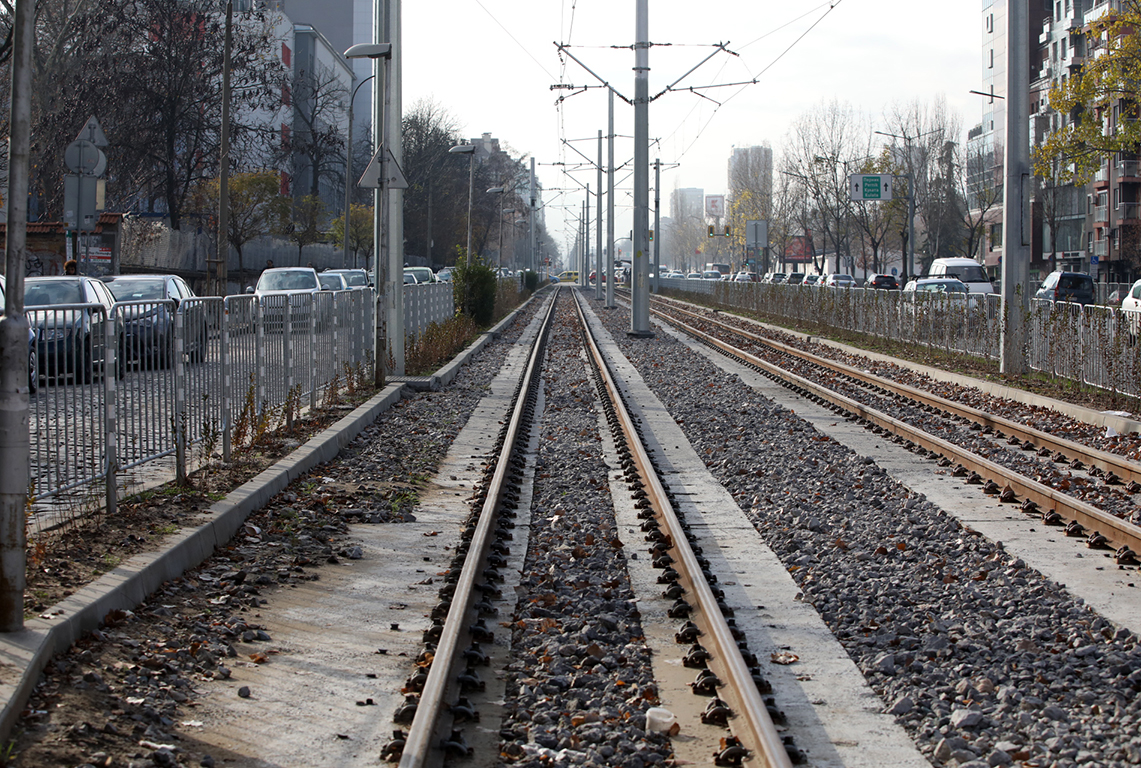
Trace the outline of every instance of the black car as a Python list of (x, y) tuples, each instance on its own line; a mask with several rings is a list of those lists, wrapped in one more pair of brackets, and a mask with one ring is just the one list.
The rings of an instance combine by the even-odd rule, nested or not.
[(895, 290), (899, 290), (900, 286), (898, 278), (893, 275), (887, 274), (875, 274), (868, 283), (872, 289)]
[[(39, 379), (37, 337), (35, 330), (29, 325), (28, 380), (29, 395), (37, 392)], [(0, 274), (0, 314), (5, 313), (6, 303), (6, 281), (4, 276)]]
[(88, 382), (105, 368), (107, 323), (113, 323), (112, 338), (118, 349), (116, 378), (125, 376), (124, 341), (122, 325), (118, 322), (113, 309), (115, 299), (105, 284), (96, 278), (85, 276), (28, 277), (25, 282), (25, 310), (37, 337), (38, 362), (41, 376), (45, 378), (73, 375), (77, 381)]
[(120, 309), (123, 319), (126, 352), (129, 360), (149, 364), (154, 367), (168, 367), (174, 361), (175, 316), (180, 313), (183, 318), (184, 348), (191, 363), (205, 361), (208, 345), (208, 336), (205, 306), (182, 278), (174, 275), (152, 274), (128, 274), (102, 277), (116, 300), (123, 305)]
[(1084, 273), (1060, 271), (1056, 271), (1049, 274), (1035, 293), (1035, 298), (1048, 300), (1052, 302), (1062, 301), (1076, 303), (1084, 305), (1096, 303), (1096, 291), (1093, 279), (1090, 275)]

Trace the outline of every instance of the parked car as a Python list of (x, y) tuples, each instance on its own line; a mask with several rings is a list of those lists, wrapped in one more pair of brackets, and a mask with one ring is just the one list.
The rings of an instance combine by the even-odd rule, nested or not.
[[(39, 375), (37, 340), (36, 332), (29, 323), (28, 338), (28, 384), (29, 394), (34, 394), (38, 391)], [(6, 281), (4, 275), (0, 275), (0, 314), (5, 313), (6, 289)]]
[(1084, 305), (1094, 303), (1096, 299), (1096, 291), (1092, 277), (1088, 274), (1062, 271), (1058, 270), (1049, 274), (1039, 287), (1035, 294), (1035, 298), (1047, 300), (1052, 302), (1059, 301), (1071, 302)]
[(702, 274), (702, 279), (709, 281), (718, 281), (722, 279), (722, 276), (720, 272), (716, 270), (705, 270)]
[(822, 284), (822, 276), (817, 274), (805, 274), (802, 284), (811, 287), (817, 287)]
[(156, 367), (167, 367), (174, 362), (176, 314), (182, 314), (184, 350), (192, 363), (205, 361), (208, 347), (208, 331), (206, 307), (193, 290), (180, 276), (159, 274), (130, 274), (126, 275), (110, 275), (102, 278), (117, 302), (124, 304), (120, 309), (123, 320), (125, 351), (128, 362), (144, 363)]
[(789, 273), (785, 281), (786, 285), (802, 285), (804, 278), (804, 273), (798, 272)]
[(903, 291), (904, 299), (912, 301), (937, 300), (945, 300), (957, 304), (966, 304), (970, 291), (966, 284), (955, 278), (920, 278), (908, 282)]
[(453, 282), (453, 270), (449, 267), (444, 267), (437, 274), (437, 279), (441, 282)]
[(889, 290), (900, 290), (899, 280), (896, 276), (888, 274), (875, 274), (868, 282), (868, 286), (874, 289)]
[(787, 273), (777, 272), (769, 272), (762, 282), (773, 284), (780, 284), (784, 283), (787, 277)]
[(369, 276), (366, 270), (362, 269), (326, 269), (320, 274), (340, 274), (344, 279), (349, 289), (362, 288), (370, 287)]
[(43, 378), (73, 375), (77, 382), (89, 382), (106, 368), (106, 345), (104, 341), (108, 322), (113, 324), (113, 342), (118, 352), (115, 376), (122, 379), (126, 370), (123, 330), (113, 311), (115, 300), (106, 284), (95, 278), (87, 276), (44, 276), (27, 278), (25, 282), (25, 310), (37, 336), (37, 354), (40, 373)]
[(823, 284), (828, 287), (835, 287), (850, 288), (855, 287), (855, 280), (851, 275), (836, 273), (827, 276)]
[(342, 274), (325, 271), (318, 274), (318, 279), (321, 291), (340, 291), (347, 290), (348, 286)]
[(302, 327), (309, 322), (311, 308), (320, 289), (320, 284), (315, 269), (306, 267), (289, 267), (285, 268), (270, 268), (263, 271), (253, 292), (255, 296), (262, 306), (263, 320), (270, 325), (275, 324), (279, 326), (284, 322), (286, 301), (289, 303), (291, 320), (295, 327)]
[(403, 285), (415, 285), (419, 284), (415, 274), (410, 272), (405, 271), (403, 274)]
[[(430, 268), (426, 267), (404, 267), (405, 274), (413, 274), (418, 284), (424, 284), (437, 282), (436, 276)], [(498, 276), (503, 277), (500, 273)]]
[(1137, 280), (1130, 288), (1121, 303), (1121, 310), (1128, 322), (1131, 333), (1136, 337), (1141, 329), (1141, 280)]
[(752, 282), (752, 278), (748, 272), (737, 272), (733, 277), (733, 282), (737, 282), (746, 283)]
[(955, 278), (967, 285), (970, 293), (983, 295), (996, 293), (981, 264), (969, 258), (940, 258), (934, 260), (928, 270), (927, 277), (936, 278)]
[(701, 273), (697, 272), (691, 272), (686, 275), (686, 279), (700, 280), (702, 277)]

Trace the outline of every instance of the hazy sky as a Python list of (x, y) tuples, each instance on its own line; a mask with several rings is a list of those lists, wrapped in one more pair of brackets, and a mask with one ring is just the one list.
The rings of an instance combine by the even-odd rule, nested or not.
[[(982, 0), (837, 0), (821, 3), (814, 0), (724, 0), (720, 2), (649, 0), (650, 94), (657, 94), (711, 54), (716, 54), (677, 84), (677, 88), (756, 81), (756, 84), (667, 93), (650, 104), (650, 137), (661, 141), (649, 155), (662, 160), (662, 215), (668, 215), (668, 192), (677, 187), (702, 187), (708, 194), (726, 192), (727, 159), (732, 147), (770, 143), (777, 157), (792, 122), (824, 101), (844, 101), (882, 125), (881, 115), (894, 103), (930, 102), (941, 95), (967, 130), (981, 118), (982, 99), (967, 92), (982, 87)], [(489, 131), (516, 155), (534, 155), (545, 194), (548, 225), (564, 254), (574, 226), (563, 222), (568, 207), (577, 213), (585, 192), (557, 163), (578, 164), (584, 161), (567, 143), (594, 160), (597, 154), (597, 132), (608, 127), (605, 89), (592, 89), (555, 104), (567, 91), (551, 91), (552, 84), (597, 85), (598, 79), (557, 50), (558, 42), (622, 94), (632, 99), (636, 5), (633, 0), (415, 0), (403, 3), (403, 98), (406, 111), (420, 98), (432, 99), (455, 118), (469, 138)], [(616, 99), (617, 166), (632, 160), (632, 107)], [(630, 179), (625, 171), (617, 173), (627, 190), (616, 193), (618, 232), (625, 236), (629, 228)], [(596, 186), (594, 169), (573, 172), (579, 183)], [(579, 189), (556, 196), (555, 189)], [(716, 51), (720, 42), (732, 53)]]

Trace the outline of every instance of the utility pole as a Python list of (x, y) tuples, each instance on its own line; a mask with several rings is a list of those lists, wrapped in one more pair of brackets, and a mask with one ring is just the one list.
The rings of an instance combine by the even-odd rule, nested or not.
[(604, 270), (602, 251), (603, 246), (602, 235), (602, 200), (603, 196), (602, 177), (602, 131), (599, 129), (597, 152), (598, 160), (597, 165), (596, 244), (595, 266), (596, 264), (595, 295), (596, 301), (601, 301), (603, 297), (603, 290), (602, 286), (604, 275), (609, 281), (612, 276), (607, 276)]
[(660, 159), (655, 159), (654, 208), (654, 219), (653, 258), (654, 262), (653, 281), (653, 290), (656, 295), (660, 289), (660, 236)]
[(1029, 119), (1028, 64), (1029, 36), (1028, 10), (1023, 2), (1011, 2), (1007, 11), (1007, 59), (1006, 138), (1004, 175), (1002, 277), (1001, 293), (1002, 297), (1001, 373), (1018, 375), (1025, 372), (1026, 362), (1024, 354), (1026, 331), (1024, 319), (1028, 298), (1030, 228), (1029, 213)]
[(10, 102), (9, 113), (8, 203), (6, 247), (6, 312), (0, 320), (0, 632), (14, 632), (24, 629), (23, 600), (26, 580), (26, 506), (29, 483), (29, 461), (28, 322), (24, 310), (24, 286), (29, 173), (32, 72), (32, 52), (34, 44), (34, 4), (32, 0), (16, 0), (13, 12)]
[(614, 130), (614, 93), (613, 89), (608, 88), (608, 152), (607, 175), (607, 214), (606, 257), (607, 279), (605, 308), (615, 308), (614, 290), (615, 276), (614, 248), (615, 238), (614, 169), (614, 143), (615, 139)]
[(648, 105), (649, 101), (648, 78), (649, 67), (648, 54), (650, 45), (648, 31), (648, 0), (636, 0), (636, 15), (634, 125), (634, 172), (633, 271), (631, 325), (627, 335), (634, 337), (653, 337), (649, 323), (647, 278), (649, 254), (647, 241), (649, 225), (648, 218)]
[(537, 273), (539, 272), (535, 249), (535, 234), (536, 196), (535, 159), (532, 155), (530, 166), (530, 206), (529, 229), (529, 269)]
[[(404, 247), (403, 218), (404, 191), (402, 187), (386, 184), (388, 255), (388, 299), (387, 336), (393, 364), (392, 375), (402, 376), (405, 371), (403, 288)], [(386, 0), (386, 36), (380, 40), (391, 44), (391, 56), (386, 65), (385, 107), (387, 122), (385, 129), (387, 149), (393, 163), (401, 167), (403, 161), (402, 140), (402, 84), (401, 0)], [(390, 158), (386, 156), (385, 170)]]

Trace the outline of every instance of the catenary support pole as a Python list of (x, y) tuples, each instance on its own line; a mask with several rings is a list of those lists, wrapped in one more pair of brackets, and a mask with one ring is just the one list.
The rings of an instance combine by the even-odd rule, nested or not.
[(216, 287), (218, 296), (226, 296), (228, 292), (229, 216), (230, 122), (232, 26), (233, 8), (232, 0), (227, 0), (224, 39), (219, 168), (219, 214), (218, 221)]
[(648, 0), (637, 0), (636, 13), (634, 128), (634, 193), (632, 309), (629, 335), (635, 337), (647, 337), (653, 335), (649, 325), (648, 294), (649, 251), (647, 246), (649, 224), (648, 207), (648, 108), (649, 98), (648, 75), (649, 68), (648, 53), (650, 45), (648, 31)]
[(1004, 230), (1001, 270), (1002, 276), (1001, 288), (1003, 316), (1001, 339), (1001, 372), (1005, 374), (1022, 374), (1027, 367), (1024, 353), (1026, 337), (1025, 314), (1028, 301), (1028, 291), (1031, 227), (1029, 219), (1030, 158), (1029, 153), (1029, 33), (1028, 10), (1025, 3), (1011, 2), (1008, 7), (1006, 129), (1003, 212)]
[[(402, 376), (405, 371), (405, 337), (403, 299), (404, 234), (403, 223), (404, 189), (392, 186), (386, 179), (386, 190), (388, 195), (387, 225), (389, 262), (388, 267), (387, 335), (391, 358), (393, 375)], [(386, 64), (386, 145), (393, 161), (400, 167), (403, 163), (402, 136), (402, 31), (401, 26), (402, 0), (387, 0), (386, 42), (391, 44), (391, 55)], [(386, 163), (384, 167), (390, 180), (394, 175)]]
[(601, 301), (603, 297), (603, 278), (611, 279), (604, 270), (602, 224), (603, 218), (602, 153), (603, 143), (602, 130), (598, 130), (597, 165), (596, 221), (596, 226), (595, 281), (595, 301)]
[(654, 164), (655, 168), (654, 199), (654, 206), (653, 273), (653, 288), (655, 294), (660, 292), (660, 275), (661, 271), (660, 256), (660, 244), (661, 240), (660, 223), (660, 159), (656, 159)]
[(28, 323), (24, 311), (24, 287), (30, 146), (32, 68), (31, 57), (34, 44), (34, 0), (16, 0), (13, 13), (10, 96), (6, 258), (6, 313), (0, 321), (0, 631), (13, 632), (23, 629), (23, 599), (26, 575), (26, 507), (29, 479)]
[(540, 272), (535, 250), (535, 223), (537, 194), (535, 172), (535, 158), (532, 156), (530, 171), (530, 205), (529, 228), (529, 269), (537, 273)]
[(608, 89), (608, 150), (607, 173), (607, 208), (606, 223), (607, 229), (605, 250), (607, 275), (605, 308), (612, 308), (616, 307), (614, 298), (615, 270), (614, 250), (615, 236), (614, 171), (614, 93), (613, 89)]

